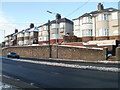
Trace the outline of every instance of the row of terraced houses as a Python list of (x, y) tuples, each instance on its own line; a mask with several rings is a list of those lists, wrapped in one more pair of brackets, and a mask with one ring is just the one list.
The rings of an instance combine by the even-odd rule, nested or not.
[[(113, 8), (106, 8), (105, 10), (103, 4), (99, 3), (97, 7), (98, 7), (98, 10), (86, 13), (79, 17), (72, 20), (72, 21), (66, 18), (61, 18), (61, 15), (59, 14), (56, 15), (56, 18), (58, 18), (58, 22), (57, 23), (58, 27), (56, 27), (56, 20), (52, 20), (50, 23), (50, 43), (54, 44), (55, 42), (56, 44), (56, 39), (58, 39), (57, 42), (61, 42), (65, 41), (63, 39), (64, 36), (71, 36), (73, 35), (81, 39), (81, 42), (85, 42), (95, 40), (112, 40), (112, 39), (116, 40), (120, 40), (120, 10)], [(5, 38), (5, 44), (6, 46), (17, 45), (25, 45), (40, 44), (44, 44), (48, 43), (48, 23), (46, 23), (37, 27), (34, 27), (33, 23), (31, 26), (31, 27), (26, 29), (19, 32), (18, 31), (16, 28), (15, 33), (11, 34), (12, 35), (7, 35)]]

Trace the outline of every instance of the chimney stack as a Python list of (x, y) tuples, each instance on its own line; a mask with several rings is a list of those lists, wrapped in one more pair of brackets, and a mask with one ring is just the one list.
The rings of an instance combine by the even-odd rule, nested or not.
[(15, 29), (15, 33), (19, 32), (18, 31), (18, 29)]
[(61, 19), (61, 15), (57, 13), (56, 16), (57, 21), (58, 20)]
[(30, 28), (34, 28), (34, 24), (32, 22), (30, 25)]
[(104, 9), (104, 8), (103, 4), (99, 3), (98, 4), (98, 10), (100, 11)]

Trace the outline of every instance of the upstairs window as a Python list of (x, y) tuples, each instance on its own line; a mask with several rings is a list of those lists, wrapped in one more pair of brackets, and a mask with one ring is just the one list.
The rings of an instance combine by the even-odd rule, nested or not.
[(83, 17), (83, 23), (91, 23), (92, 22), (92, 18), (90, 17)]
[(79, 19), (75, 19), (77, 20), (74, 20), (74, 25), (77, 26), (79, 25)]
[(43, 27), (44, 30), (48, 30), (48, 26), (46, 25), (44, 26)]
[(56, 28), (56, 24), (52, 24), (52, 28)]
[(99, 14), (98, 17), (98, 21), (101, 21), (102, 19), (102, 14)]
[(65, 23), (60, 23), (60, 33), (63, 33), (65, 28)]
[(107, 14), (103, 14), (103, 20), (108, 20), (108, 15)]
[(108, 15), (106, 14), (99, 14), (98, 17), (98, 21), (107, 20), (108, 20)]
[(113, 12), (112, 15), (112, 19), (118, 19), (118, 13), (117, 12)]

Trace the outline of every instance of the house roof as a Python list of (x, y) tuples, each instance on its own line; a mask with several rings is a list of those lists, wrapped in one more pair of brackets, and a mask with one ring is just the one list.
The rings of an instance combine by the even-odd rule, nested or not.
[[(58, 21), (58, 23), (63, 22), (69, 23), (72, 24), (74, 23), (70, 20), (66, 18), (62, 18)], [(56, 20), (52, 20), (51, 22), (50, 20), (50, 24), (56, 23)], [(48, 23), (46, 23), (37, 27), (38, 28), (39, 28), (45, 25), (48, 25)]]
[(77, 18), (73, 19), (74, 20), (78, 19), (82, 17), (92, 16), (91, 15), (92, 13), (92, 15), (105, 12), (112, 12), (119, 11), (120, 13), (120, 10), (113, 8), (105, 8), (107, 9), (93, 11), (88, 13), (86, 13), (82, 15)]
[[(62, 19), (58, 20), (58, 23), (63, 22), (64, 22), (72, 24), (74, 23), (70, 20), (66, 18), (60, 18)], [(56, 20), (53, 20), (52, 22), (51, 20), (51, 24), (56, 23)]]

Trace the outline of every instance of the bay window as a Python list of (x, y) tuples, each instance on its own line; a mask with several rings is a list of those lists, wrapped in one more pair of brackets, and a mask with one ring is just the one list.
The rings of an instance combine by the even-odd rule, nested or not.
[(109, 34), (109, 33), (108, 29), (99, 29), (98, 33), (99, 31), (99, 34), (97, 35), (102, 36), (108, 36)]
[(82, 31), (82, 36), (92, 36), (92, 29), (85, 29), (83, 30)]

